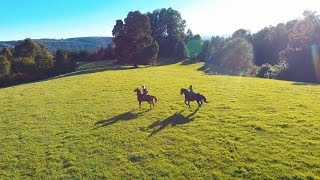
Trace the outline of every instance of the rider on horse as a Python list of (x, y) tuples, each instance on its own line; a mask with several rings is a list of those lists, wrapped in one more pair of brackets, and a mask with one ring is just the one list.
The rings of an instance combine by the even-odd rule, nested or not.
[(193, 97), (194, 93), (195, 95), (192, 85), (190, 85), (189, 90), (190, 96)]
[(148, 91), (145, 85), (143, 86), (142, 87), (142, 95), (144, 96), (148, 94)]

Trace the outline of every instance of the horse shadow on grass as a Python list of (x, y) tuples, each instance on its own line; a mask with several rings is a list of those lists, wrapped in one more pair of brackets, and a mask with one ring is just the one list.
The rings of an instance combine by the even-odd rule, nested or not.
[(195, 111), (190, 114), (186, 116), (182, 115), (183, 110), (182, 110), (179, 112), (177, 112), (172, 115), (161, 121), (159, 121), (159, 120), (150, 125), (149, 128), (153, 130), (149, 136), (147, 137), (150, 137), (155, 134), (159, 132), (164, 129), (171, 124), (173, 127), (177, 125), (187, 124), (195, 119), (196, 118), (191, 116), (193, 116), (198, 112), (199, 108), (198, 107)]
[(101, 127), (105, 127), (116, 123), (120, 121), (128, 121), (136, 119), (144, 113), (145, 113), (151, 110), (148, 110), (150, 109), (141, 112), (135, 113), (134, 114), (133, 110), (120, 114), (108, 119), (102, 120), (97, 121), (94, 125), (95, 126)]

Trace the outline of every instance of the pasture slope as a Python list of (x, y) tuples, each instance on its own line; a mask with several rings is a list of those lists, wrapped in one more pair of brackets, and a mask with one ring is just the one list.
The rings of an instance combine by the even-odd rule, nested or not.
[[(87, 74), (75, 74), (70, 76), (34, 83), (7, 88), (0, 90), (0, 179), (143, 179), (147, 178), (186, 179), (320, 179), (320, 123), (319, 119), (320, 95), (320, 86), (309, 84), (254, 78), (206, 75), (196, 70), (203, 64), (193, 64), (189, 65), (175, 64), (173, 65), (134, 69), (111, 70)], [(209, 102), (197, 110), (195, 101), (190, 109), (183, 104), (183, 97), (179, 93), (181, 87), (188, 87), (192, 83), (195, 91), (203, 93)], [(142, 85), (147, 85), (150, 93), (159, 99), (153, 110), (149, 110), (149, 105), (145, 103), (140, 111), (133, 90)]]

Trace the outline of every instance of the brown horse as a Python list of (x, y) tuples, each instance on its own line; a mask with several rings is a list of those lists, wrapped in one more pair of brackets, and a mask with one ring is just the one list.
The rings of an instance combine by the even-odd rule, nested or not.
[(202, 106), (203, 102), (208, 103), (205, 97), (202, 95), (198, 93), (196, 94), (192, 94), (194, 95), (190, 94), (190, 92), (186, 89), (182, 88), (180, 92), (181, 96), (183, 93), (185, 96), (185, 101), (184, 103), (188, 106), (190, 107), (190, 101), (197, 101), (198, 105), (198, 108)]
[(140, 110), (141, 108), (141, 102), (145, 101), (149, 103), (150, 105), (150, 109), (153, 108), (154, 108), (154, 103), (158, 102), (157, 101), (157, 98), (155, 96), (147, 95), (143, 95), (140, 90), (141, 89), (137, 88), (133, 91), (137, 93), (137, 101), (138, 99)]

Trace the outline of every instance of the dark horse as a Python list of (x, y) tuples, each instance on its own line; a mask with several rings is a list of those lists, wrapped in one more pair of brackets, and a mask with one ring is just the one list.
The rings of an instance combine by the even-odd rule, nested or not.
[(196, 94), (191, 95), (189, 91), (186, 89), (182, 88), (180, 92), (181, 96), (183, 93), (185, 96), (185, 104), (190, 107), (190, 101), (197, 101), (198, 105), (198, 107), (202, 107), (200, 106), (204, 103), (202, 102), (209, 103), (205, 100), (207, 99), (202, 95), (198, 93)]
[(137, 93), (137, 101), (138, 99), (140, 110), (141, 108), (141, 102), (144, 101), (148, 102), (150, 105), (150, 109), (154, 107), (154, 103), (158, 102), (157, 101), (157, 98), (155, 96), (147, 95), (142, 95), (142, 94), (139, 88), (137, 88), (133, 91)]

